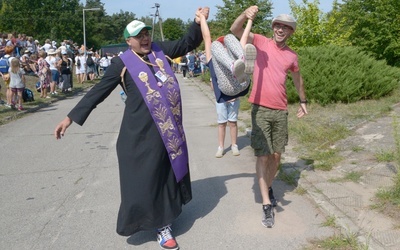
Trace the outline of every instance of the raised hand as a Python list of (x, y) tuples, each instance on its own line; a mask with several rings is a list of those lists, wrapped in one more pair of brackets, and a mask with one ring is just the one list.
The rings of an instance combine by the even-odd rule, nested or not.
[(195, 18), (195, 22), (198, 24), (200, 24), (200, 15), (203, 15), (207, 21), (209, 14), (209, 7), (202, 7), (204, 8), (199, 7), (196, 11)]
[(251, 6), (244, 11), (246, 12), (244, 12), (247, 18), (247, 19), (254, 20), (254, 17), (255, 19), (257, 12), (258, 14), (258, 6)]

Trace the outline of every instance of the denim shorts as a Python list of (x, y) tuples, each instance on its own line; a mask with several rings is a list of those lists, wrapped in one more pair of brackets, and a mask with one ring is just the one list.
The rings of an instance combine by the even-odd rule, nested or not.
[(255, 156), (259, 156), (268, 155), (275, 153), (281, 153), (285, 152), (285, 147), (288, 143), (288, 110), (276, 110), (253, 104), (251, 113), (252, 119), (251, 145), (254, 150)]
[(58, 70), (51, 70), (52, 80), (54, 82), (58, 83), (59, 81), (59, 79), (60, 75)]
[(217, 121), (219, 124), (224, 123), (228, 121), (232, 122), (236, 122), (238, 118), (239, 109), (240, 105), (240, 99), (238, 98), (233, 101), (230, 101), (222, 103), (216, 103), (217, 117)]

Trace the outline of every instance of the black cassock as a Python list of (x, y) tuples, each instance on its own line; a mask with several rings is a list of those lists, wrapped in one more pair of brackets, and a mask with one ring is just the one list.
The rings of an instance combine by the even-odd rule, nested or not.
[[(176, 181), (166, 149), (157, 128), (140, 92), (131, 77), (127, 70), (125, 76), (125, 83), (127, 90), (127, 99), (117, 144), (117, 150), (120, 178), (121, 200), (117, 223), (117, 234), (128, 236), (142, 230), (152, 230), (166, 225), (172, 222), (182, 212), (182, 205), (190, 201), (192, 196), (190, 182), (190, 174), (186, 175), (180, 183)], [(120, 57), (114, 57), (101, 81), (93, 87), (71, 111), (68, 116), (76, 123), (82, 126), (92, 110), (108, 96), (121, 82), (121, 73), (124, 65)], [(178, 41), (155, 42), (169, 58), (177, 58), (196, 48), (202, 41), (200, 26), (193, 22), (186, 35)]]

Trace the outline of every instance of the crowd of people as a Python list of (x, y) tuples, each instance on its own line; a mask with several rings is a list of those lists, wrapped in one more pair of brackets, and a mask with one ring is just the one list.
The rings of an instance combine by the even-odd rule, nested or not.
[[(51, 95), (57, 95), (58, 91), (67, 92), (72, 91), (73, 85), (73, 74), (76, 74), (77, 81), (80, 84), (87, 80), (93, 80), (105, 72), (109, 65), (112, 57), (117, 55), (107, 54), (101, 56), (99, 52), (92, 49), (88, 49), (83, 45), (80, 46), (71, 40), (63, 40), (58, 47), (58, 42), (46, 39), (43, 44), (29, 36), (22, 34), (9, 34), (5, 33), (0, 35), (0, 74), (3, 80), (6, 90), (6, 96), (5, 100), (0, 99), (0, 103), (9, 108), (16, 108), (19, 110), (23, 110), (22, 104), (18, 104), (19, 100), (19, 93), (23, 92), (25, 88), (25, 75), (34, 76), (38, 77), (37, 90), (40, 94), (40, 98), (50, 98)], [(11, 74), (11, 67), (14, 59), (18, 61), (20, 70), (18, 74)], [(14, 82), (18, 82), (18, 87), (14, 87)]]
[(205, 58), (205, 51), (192, 51), (183, 56), (176, 58), (172, 60), (172, 69), (173, 69), (175, 73), (182, 73), (184, 78), (185, 79), (196, 76), (196, 75), (203, 74), (206, 72), (207, 68)]

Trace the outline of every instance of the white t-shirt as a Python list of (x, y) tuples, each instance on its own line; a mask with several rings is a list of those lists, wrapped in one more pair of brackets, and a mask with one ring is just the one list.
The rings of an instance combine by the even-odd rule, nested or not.
[(50, 66), (50, 68), (49, 66), (50, 70), (58, 70), (57, 66), (57, 62), (61, 59), (60, 58), (53, 56), (47, 56), (45, 59)]
[(24, 72), (21, 68), (18, 73), (14, 73), (11, 71), (11, 67), (9, 68), (10, 80), (10, 88), (24, 88), (25, 86), (25, 85), (22, 81), (22, 76)]
[(108, 67), (109, 65), (109, 59), (106, 57), (102, 57), (100, 60), (100, 66), (103, 67)]

